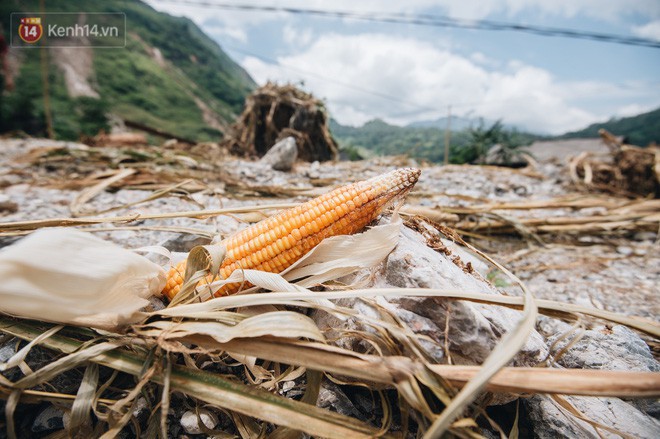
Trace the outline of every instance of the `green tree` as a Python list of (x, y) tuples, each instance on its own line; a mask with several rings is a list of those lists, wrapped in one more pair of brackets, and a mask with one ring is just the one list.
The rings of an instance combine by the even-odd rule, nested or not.
[(500, 135), (501, 136), (498, 144), (492, 150), (491, 157), (495, 163), (507, 166), (522, 161), (522, 154), (530, 154), (529, 150), (526, 147), (530, 144), (515, 130), (510, 131), (502, 131)]
[(486, 127), (483, 120), (480, 120), (479, 126), (470, 128), (468, 132), (470, 137), (469, 141), (459, 154), (459, 158), (464, 162), (483, 164), (487, 161), (507, 166), (511, 165), (520, 160), (522, 154), (528, 151), (524, 148), (529, 144), (529, 140), (515, 130), (505, 130), (501, 120), (496, 121), (490, 127)]
[(494, 146), (502, 141), (504, 137), (504, 132), (501, 120), (497, 120), (492, 126), (486, 129), (483, 119), (480, 119), (479, 125), (475, 127), (471, 127), (468, 131), (470, 137), (467, 145), (465, 146), (463, 154), (465, 162), (474, 163), (484, 163), (489, 150)]

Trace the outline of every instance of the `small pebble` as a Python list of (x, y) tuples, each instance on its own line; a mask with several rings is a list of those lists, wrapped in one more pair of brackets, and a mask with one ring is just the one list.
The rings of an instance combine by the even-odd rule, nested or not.
[[(195, 411), (186, 411), (181, 418), (180, 423), (184, 430), (189, 434), (202, 434), (203, 431), (199, 424), (199, 420)], [(204, 425), (208, 429), (213, 429), (218, 424), (218, 417), (213, 413), (204, 409), (199, 409), (199, 417)]]
[(647, 250), (644, 248), (635, 248), (634, 250), (634, 254), (638, 256), (646, 256), (647, 254)]
[(645, 231), (643, 232), (639, 232), (635, 233), (634, 238), (634, 240), (639, 241), (655, 241), (657, 236), (656, 233), (652, 232)]
[(631, 247), (627, 246), (618, 246), (616, 250), (616, 252), (625, 256), (630, 256), (632, 253), (633, 255), (633, 250)]
[(41, 412), (37, 416), (33, 423), (32, 430), (35, 433), (64, 428), (64, 423), (63, 419), (64, 413), (62, 409), (61, 409), (52, 405), (47, 407)]

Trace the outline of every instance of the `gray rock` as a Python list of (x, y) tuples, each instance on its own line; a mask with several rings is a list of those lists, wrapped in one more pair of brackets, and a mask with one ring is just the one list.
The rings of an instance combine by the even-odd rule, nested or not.
[[(452, 358), (456, 364), (481, 364), (499, 341), (503, 334), (512, 328), (520, 318), (520, 312), (502, 307), (490, 306), (461, 301), (427, 297), (416, 297), (384, 298), (377, 298), (378, 307), (361, 300), (348, 300), (337, 304), (350, 307), (364, 315), (379, 316), (379, 306), (394, 314), (418, 333), (430, 337), (424, 344), (429, 354), (436, 360), (444, 358), (445, 332), (445, 320), (449, 319), (447, 339)], [(383, 264), (381, 270), (375, 273), (372, 281), (373, 287), (393, 287), (434, 288), (495, 294), (501, 294), (479, 275), (469, 270), (455, 255), (438, 252), (427, 246), (424, 237), (415, 231), (403, 226), (398, 245)], [(541, 336), (534, 331), (521, 351), (515, 358), (513, 364), (520, 366), (533, 366), (545, 356), (547, 349)], [(354, 329), (361, 324), (357, 320), (338, 321), (324, 313), (318, 313), (317, 321), (322, 330)], [(360, 350), (359, 341), (343, 338), (339, 342), (343, 347)], [(371, 275), (367, 270), (351, 278), (341, 280), (348, 283)]]
[(218, 418), (213, 412), (203, 409), (199, 409), (199, 419), (195, 411), (186, 411), (181, 418), (180, 423), (184, 430), (189, 434), (202, 434), (203, 430), (199, 424), (199, 420), (202, 422), (207, 429), (214, 429), (218, 422)]
[[(576, 343), (559, 358), (558, 363), (562, 366), (569, 368), (660, 372), (660, 365), (653, 357), (647, 344), (635, 333), (626, 327), (619, 325), (610, 329), (604, 328), (587, 330), (581, 340)], [(655, 418), (659, 405), (654, 401), (633, 401), (629, 403), (617, 398), (565, 397), (574, 406), (589, 419), (639, 438), (649, 438), (660, 437), (660, 423)], [(551, 398), (537, 395), (525, 401), (529, 412), (529, 418), (534, 430), (534, 437), (541, 438), (568, 437), (598, 437), (593, 428), (569, 415), (565, 414)], [(546, 340), (550, 346), (570, 325), (549, 326), (542, 321), (543, 331), (553, 334)], [(555, 352), (561, 350), (569, 341), (560, 341), (554, 348)], [(605, 432), (604, 437), (619, 437)]]
[(0, 213), (14, 213), (18, 211), (18, 204), (10, 199), (10, 197), (5, 194), (0, 194)]
[(360, 411), (342, 390), (342, 389), (333, 383), (329, 382), (324, 382), (322, 388), (320, 389), (317, 404), (319, 408), (329, 409), (345, 416), (358, 417), (360, 416)]
[[(583, 338), (570, 348), (559, 358), (558, 363), (566, 368), (578, 368), (612, 370), (645, 371), (660, 372), (660, 365), (654, 358), (647, 344), (634, 332), (625, 326), (617, 325), (610, 330), (606, 328), (587, 330)], [(555, 352), (561, 349), (569, 342), (565, 340), (555, 345)], [(561, 334), (558, 333), (548, 339), (549, 345), (553, 343)]]
[(55, 406), (50, 405), (37, 415), (32, 426), (32, 431), (36, 433), (56, 429), (60, 429), (64, 428), (64, 422), (63, 420), (64, 414), (63, 410)]
[[(5, 363), (12, 357), (16, 354), (17, 350), (17, 342), (15, 338), (8, 338), (0, 348), (0, 363)], [(23, 375), (19, 367), (14, 367), (6, 370), (1, 373), (4, 377), (13, 382), (18, 381)]]
[[(651, 439), (660, 437), (660, 422), (646, 415), (628, 403), (616, 398), (603, 398), (568, 396), (564, 398), (587, 418), (636, 438), (646, 438)], [(588, 424), (570, 415), (548, 396), (537, 395), (523, 400), (527, 407), (534, 438), (545, 439), (564, 437), (599, 438), (599, 434)], [(601, 437), (620, 437), (600, 429)]]
[(133, 417), (141, 424), (146, 425), (146, 423), (150, 414), (150, 408), (147, 401), (144, 397), (139, 397), (136, 402), (132, 413)]
[(178, 252), (189, 252), (193, 248), (199, 245), (208, 245), (212, 240), (206, 237), (195, 235), (187, 233), (182, 233), (175, 237), (169, 239), (159, 244), (171, 251)]
[(463, 262), (471, 264), (473, 269), (483, 277), (485, 278), (488, 274), (490, 270), (489, 266), (486, 262), (476, 255), (470, 252), (464, 247), (448, 239), (445, 238), (441, 239), (442, 244), (450, 250), (452, 254), (457, 255)]
[(628, 246), (623, 246), (621, 245), (616, 248), (617, 253), (621, 254), (625, 256), (630, 256), (634, 252), (633, 248), (632, 248)]
[(315, 161), (313, 162), (312, 162), (307, 172), (307, 176), (311, 179), (315, 179), (320, 178), (321, 174), (321, 166), (320, 162), (316, 161)]
[(488, 165), (501, 166), (509, 166), (522, 167), (528, 164), (529, 160), (525, 156), (524, 152), (513, 152), (507, 162), (501, 154), (503, 147), (501, 144), (496, 144), (491, 147), (488, 151), (485, 158), (483, 159), (483, 163)]
[(654, 232), (643, 231), (645, 232), (639, 232), (635, 233), (633, 239), (637, 241), (655, 241), (656, 239), (657, 234)]
[[(449, 317), (449, 327), (448, 340), (452, 356), (462, 357), (465, 364), (479, 364), (484, 361), (504, 333), (511, 329), (520, 316), (520, 312), (500, 307), (477, 304), (464, 301), (449, 301), (441, 299), (425, 297), (392, 299), (393, 304), (432, 321), (437, 327), (435, 337), (444, 337), (445, 320)], [(497, 294), (501, 294), (479, 275), (468, 271), (460, 259), (456, 259), (456, 255), (437, 252), (427, 246), (423, 237), (418, 233), (403, 227), (398, 247), (389, 255), (384, 268), (384, 276), (376, 276), (375, 287), (411, 287), (434, 288)], [(533, 365), (545, 354), (546, 350), (542, 337), (534, 331), (514, 363), (518, 365)]]
[(0, 348), (0, 363), (6, 363), (16, 352), (16, 339), (11, 338), (4, 343)]
[(260, 162), (270, 165), (273, 169), (281, 171), (290, 171), (297, 158), (298, 154), (297, 146), (294, 137), (288, 137), (278, 142), (261, 158)]

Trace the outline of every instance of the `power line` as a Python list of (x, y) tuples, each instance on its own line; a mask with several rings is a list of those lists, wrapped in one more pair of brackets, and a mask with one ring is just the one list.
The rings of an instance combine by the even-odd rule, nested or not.
[[(378, 91), (360, 87), (348, 82), (339, 81), (334, 78), (322, 75), (312, 71), (298, 68), (260, 54), (223, 43), (222, 47), (244, 55), (251, 56), (284, 69), (289, 70), (312, 77), (366, 94), (368, 94), (411, 107), (420, 110), (431, 112), (438, 112), (438, 107), (427, 106), (405, 100), (395, 96)], [(478, 101), (472, 102), (442, 103), (442, 106), (449, 105), (453, 107), (464, 108), (466, 107), (471, 108), (478, 107), (506, 102), (508, 100), (493, 100), (486, 102)], [(399, 113), (396, 117), (407, 114), (405, 113)]]
[[(410, 108), (430, 112), (437, 113), (440, 108), (448, 105), (454, 108), (467, 108), (471, 110), (468, 113), (481, 108), (504, 103), (509, 101), (509, 99), (503, 99), (483, 101), (463, 102), (445, 102), (439, 103), (440, 107), (435, 107), (423, 105), (402, 99), (399, 97), (378, 91), (358, 86), (352, 83), (337, 80), (333, 77), (323, 75), (316, 72), (292, 66), (264, 55), (229, 44), (222, 43), (223, 48), (245, 55), (253, 57), (276, 66), (283, 69), (292, 71), (308, 77), (313, 77), (325, 82), (334, 84), (357, 91), (361, 93), (372, 95), (389, 101), (405, 105)], [(404, 117), (415, 113), (414, 110), (395, 113), (392, 117)], [(637, 88), (625, 83), (611, 84), (620, 88), (635, 89)], [(645, 85), (648, 88), (654, 88), (660, 86), (660, 82), (652, 82)]]
[(298, 68), (282, 63), (279, 61), (256, 53), (229, 45), (223, 43), (222, 46), (227, 49), (240, 53), (244, 55), (251, 56), (285, 69), (293, 71), (319, 79), (326, 82), (332, 83), (364, 93), (369, 94), (398, 103), (413, 107), (418, 109), (430, 111), (437, 111), (437, 108), (424, 106), (398, 98), (398, 97), (374, 90), (363, 88), (347, 82), (339, 81), (333, 78), (319, 74), (315, 72)]
[(160, 2), (209, 7), (220, 9), (298, 14), (347, 19), (354, 19), (372, 22), (406, 24), (424, 26), (469, 29), (492, 31), (505, 31), (522, 32), (542, 36), (561, 37), (627, 45), (660, 49), (660, 41), (637, 37), (576, 30), (572, 29), (521, 24), (507, 22), (487, 20), (471, 20), (433, 14), (399, 14), (368, 12), (358, 12), (275, 6), (213, 2), (202, 0), (160, 0)]

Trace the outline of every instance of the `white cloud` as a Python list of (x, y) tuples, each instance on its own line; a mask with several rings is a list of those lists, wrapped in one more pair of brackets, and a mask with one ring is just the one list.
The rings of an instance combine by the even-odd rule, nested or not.
[(301, 53), (278, 58), (278, 66), (253, 58), (246, 58), (242, 64), (259, 83), (267, 80), (305, 82), (306, 88), (319, 97), (327, 99), (332, 116), (342, 123), (357, 125), (375, 117), (402, 124), (421, 119), (437, 117), (445, 113), (448, 105), (453, 105), (454, 111), (463, 114), (473, 110), (475, 114), (491, 119), (503, 118), (506, 122), (540, 132), (558, 133), (584, 126), (598, 119), (599, 115), (592, 114), (571, 104), (572, 95), (564, 90), (585, 88), (600, 92), (603, 86), (559, 83), (548, 71), (513, 61), (503, 70), (489, 70), (472, 60), (419, 40), (382, 34), (363, 34), (350, 36), (335, 34), (327, 34), (320, 37)]
[(286, 24), (283, 28), (283, 38), (284, 42), (292, 46), (297, 47), (306, 46), (312, 41), (313, 37), (313, 31), (309, 28), (305, 28), (303, 29), (298, 26), (295, 26), (291, 24)]
[[(215, 38), (228, 36), (259, 52), (257, 48), (250, 47), (250, 36), (262, 25), (281, 26), (281, 39), (285, 44), (277, 48), (277, 54), (287, 50), (296, 54), (279, 57), (276, 65), (251, 57), (240, 62), (257, 81), (263, 83), (268, 79), (297, 82), (304, 81), (306, 88), (327, 101), (333, 116), (343, 123), (360, 124), (377, 116), (394, 123), (405, 123), (414, 120), (435, 118), (446, 114), (447, 104), (454, 104), (453, 112), (464, 114), (470, 111), (489, 119), (504, 118), (506, 122), (541, 132), (557, 133), (578, 128), (607, 117), (630, 103), (649, 105), (660, 100), (649, 96), (650, 85), (617, 86), (597, 81), (561, 82), (549, 72), (513, 59), (492, 59), (484, 53), (459, 54), (451, 50), (452, 44), (461, 44), (449, 40), (429, 42), (386, 34), (342, 35), (338, 32), (359, 32), (359, 26), (337, 26), (335, 33), (321, 35), (309, 16), (251, 11), (247, 12), (169, 3), (147, 0), (152, 6), (176, 15), (188, 16)], [(393, 13), (432, 13), (472, 19), (487, 18), (497, 13), (533, 21), (537, 18), (571, 18), (579, 16), (626, 23), (639, 16), (653, 21), (632, 30), (640, 36), (660, 38), (660, 0), (492, 0), (485, 2), (442, 0), (362, 0), (336, 0), (330, 4), (321, 0), (287, 0), (278, 5), (314, 9)], [(590, 105), (594, 112), (585, 111), (579, 104), (604, 102), (604, 96), (614, 100), (603, 105)]]
[(470, 60), (481, 66), (486, 67), (491, 67), (491, 68), (500, 66), (502, 64), (497, 60), (488, 56), (481, 52), (475, 52), (470, 55)]
[(329, 7), (327, 0), (288, 0), (282, 5), (313, 9), (324, 9), (361, 12), (404, 13), (428, 12), (433, 9), (437, 12), (460, 18), (476, 19), (485, 18), (494, 13), (503, 13), (510, 16), (525, 12), (532, 12), (561, 17), (574, 17), (580, 15), (616, 21), (624, 17), (640, 14), (651, 18), (660, 17), (660, 3), (656, 0), (550, 0), (500, 0), (478, 1), (452, 0), (364, 0), (357, 2), (353, 0), (334, 0)]
[[(357, 2), (353, 0), (335, 0), (330, 4), (325, 0), (288, 0), (280, 3), (276, 6), (309, 9), (393, 14), (418, 13), (432, 13), (467, 19), (484, 19), (498, 12), (511, 17), (524, 13), (551, 17), (568, 18), (583, 16), (615, 22), (625, 21), (628, 17), (643, 16), (651, 20), (660, 19), (660, 1), (654, 0), (502, 0), (476, 1), (454, 0), (364, 0)], [(197, 6), (191, 4), (161, 3), (155, 0), (145, 0), (154, 8), (176, 15), (188, 16), (200, 26), (209, 21), (218, 22), (230, 29), (226, 34), (243, 37), (249, 27), (271, 21), (292, 21), (294, 16), (285, 12), (264, 12), (253, 10), (220, 9), (201, 5)], [(309, 20), (311, 16), (302, 16)], [(354, 23), (364, 23), (358, 20)]]
[(259, 11), (252, 11), (225, 9), (215, 8), (207, 6), (201, 5), (169, 3), (161, 3), (156, 0), (144, 0), (151, 6), (156, 9), (170, 14), (176, 16), (184, 16), (189, 18), (204, 30), (204, 31), (212, 36), (218, 36), (225, 35), (243, 43), (247, 41), (249, 36), (249, 29), (260, 24), (275, 20), (281, 20), (289, 17), (289, 15), (284, 13), (275, 13)]
[(616, 110), (615, 117), (627, 117), (639, 115), (639, 114), (651, 111), (655, 109), (653, 106), (648, 106), (636, 104), (630, 104), (622, 107)]
[(660, 20), (656, 20), (641, 26), (636, 26), (632, 28), (632, 32), (636, 35), (640, 37), (651, 39), (658, 41), (660, 41)]
[(247, 43), (248, 39), (248, 35), (246, 29), (238, 26), (227, 26), (219, 24), (208, 24), (203, 26), (205, 33), (214, 38), (214, 39), (221, 36), (227, 36), (233, 39), (242, 43)]

